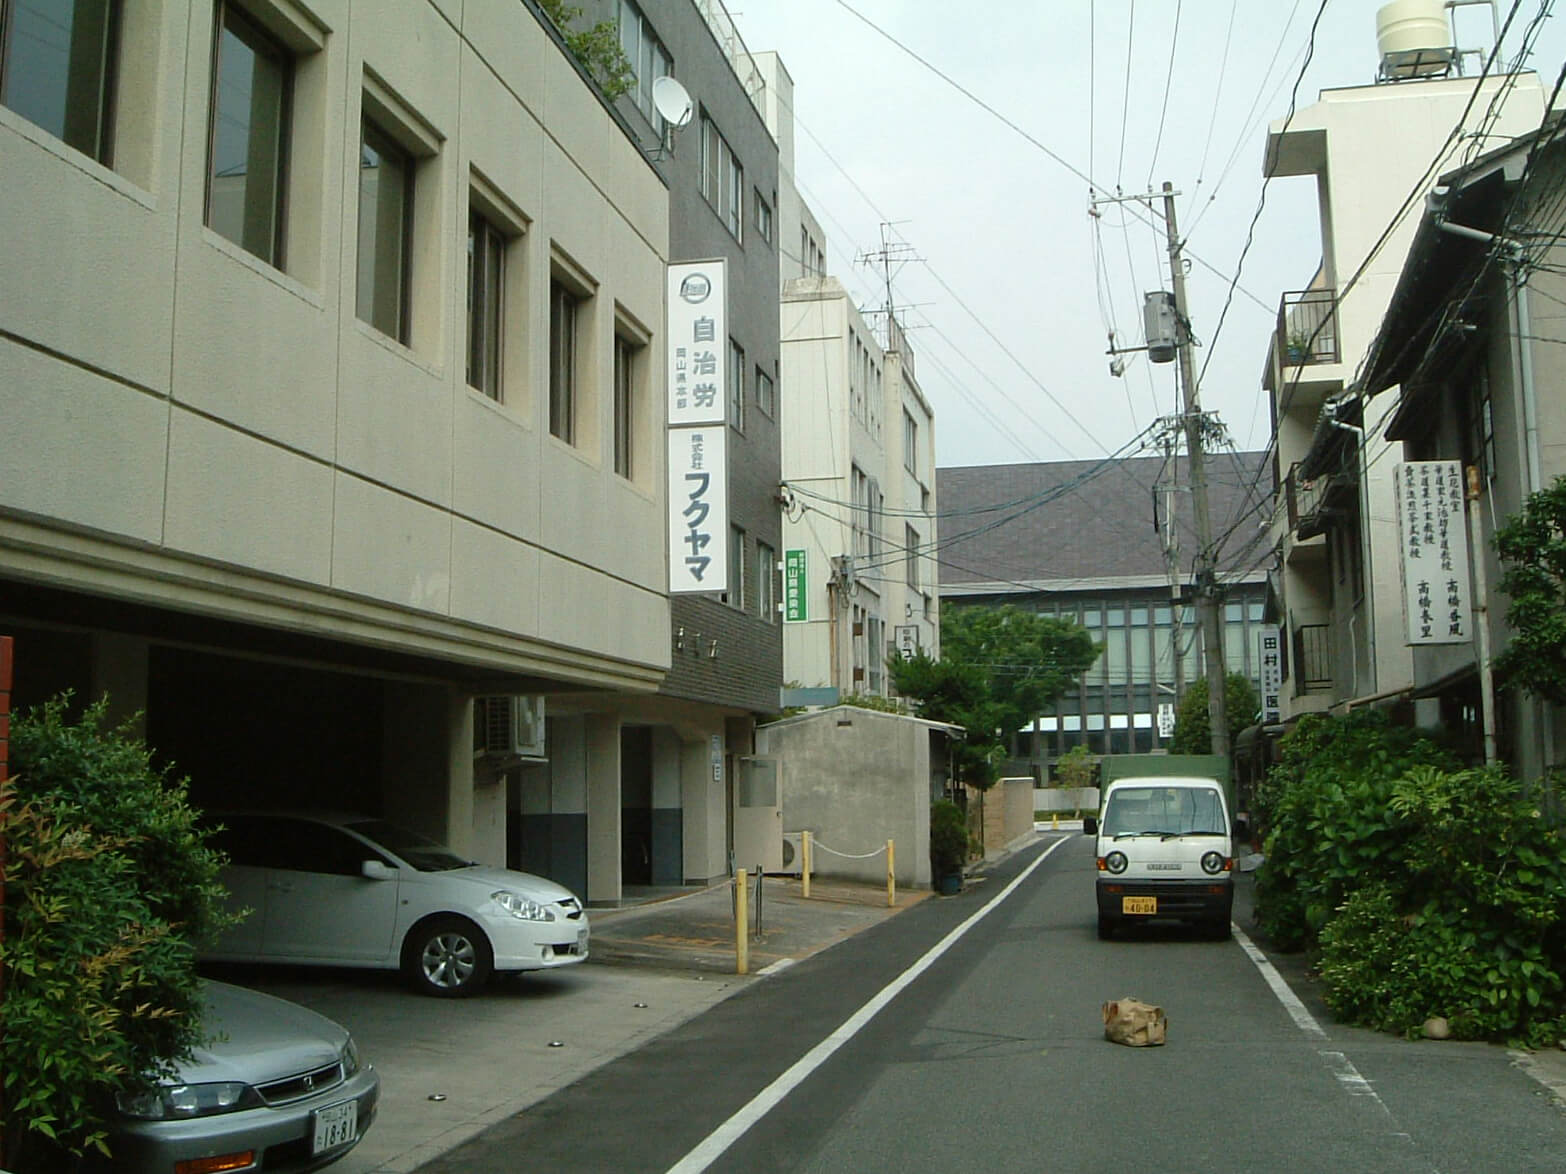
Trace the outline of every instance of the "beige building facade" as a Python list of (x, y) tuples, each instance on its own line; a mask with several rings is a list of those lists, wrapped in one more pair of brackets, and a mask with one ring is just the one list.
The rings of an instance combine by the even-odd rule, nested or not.
[[(108, 689), (116, 713), (142, 712), (149, 743), (186, 774), (200, 804), (365, 808), (434, 835), (480, 860), (549, 872), (595, 902), (619, 897), (621, 758), (683, 793), (688, 875), (723, 872), (723, 797), (712, 792), (706, 744), (653, 735), (626, 749), (619, 711), (656, 690), (670, 667), (661, 374), (669, 189), (640, 146), (528, 3), (433, 0), (164, 0), (69, 6), (70, 28), (28, 30), (29, 8), (12, 13), (0, 51), (7, 86), (0, 127), (0, 631), (15, 635), (18, 704), (72, 688), (80, 701)], [(473, 722), (477, 696), (545, 696), (547, 738), (500, 755)]]

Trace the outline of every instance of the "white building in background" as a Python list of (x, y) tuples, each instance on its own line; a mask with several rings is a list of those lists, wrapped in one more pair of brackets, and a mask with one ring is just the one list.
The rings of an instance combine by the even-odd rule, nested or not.
[(1274, 476), (1280, 499), (1275, 539), (1282, 558), (1270, 584), (1270, 617), (1282, 627), (1287, 655), (1281, 707), (1285, 722), (1301, 713), (1406, 696), (1413, 683), (1413, 659), (1403, 637), (1403, 596), (1395, 554), (1399, 543), (1392, 478), (1403, 444), (1384, 439), (1383, 403), (1368, 418), (1355, 387), (1367, 349), (1375, 339), (1421, 217), (1424, 192), (1442, 171), (1537, 127), (1544, 109), (1543, 89), (1536, 74), (1477, 79), (1458, 76), (1396, 81), (1324, 91), (1316, 103), (1271, 124), (1263, 167), (1269, 175), (1311, 177), (1317, 187), (1322, 261), (1305, 289), (1281, 294), (1275, 333), (1269, 337), (1264, 377), (1277, 433)]
[(757, 60), (768, 80), (769, 122), (779, 146), (779, 238), (783, 243), (781, 315), (784, 518), (784, 678), (804, 686), (889, 696), (887, 657), (920, 649), (939, 655), (934, 412), (918, 385), (912, 348), (894, 316), (883, 313), (874, 328), (839, 281), (825, 272), (826, 238), (794, 184), (793, 83), (775, 54), (763, 53)]

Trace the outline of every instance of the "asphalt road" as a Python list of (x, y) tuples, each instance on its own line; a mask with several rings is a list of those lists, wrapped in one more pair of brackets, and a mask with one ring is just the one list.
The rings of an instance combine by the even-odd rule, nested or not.
[[(1282, 959), (1284, 996), (1301, 998), (1291, 1011), (1240, 942), (1211, 942), (1178, 928), (1154, 928), (1107, 943), (1095, 938), (1090, 840), (1072, 836), (1051, 852), (1053, 838), (1012, 858), (958, 898), (924, 903), (727, 1000), (647, 1046), (601, 1069), (420, 1169), (431, 1174), (521, 1170), (908, 1171), (1418, 1171), (1566, 1170), (1566, 1114), (1497, 1047), (1451, 1043), (1413, 1044), (1332, 1024), (1293, 961)], [(1168, 1044), (1161, 1048), (1120, 1048), (1103, 1040), (1099, 1005), (1124, 994), (1159, 1003), (1169, 1016)], [(986, 907), (989, 912), (952, 941), (949, 935)]]

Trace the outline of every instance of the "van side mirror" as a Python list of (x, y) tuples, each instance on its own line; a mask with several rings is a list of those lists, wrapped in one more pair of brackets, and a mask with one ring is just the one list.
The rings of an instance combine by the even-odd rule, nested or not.
[(1084, 834), (1096, 836), (1098, 832), (1098, 821), (1096, 816), (1085, 816), (1083, 820), (1083, 826)]

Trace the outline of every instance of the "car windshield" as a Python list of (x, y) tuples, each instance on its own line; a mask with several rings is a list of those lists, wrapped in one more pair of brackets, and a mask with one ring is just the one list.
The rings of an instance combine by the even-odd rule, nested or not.
[(405, 861), (417, 870), (431, 872), (446, 871), (470, 866), (473, 862), (460, 857), (445, 846), (409, 830), (382, 820), (363, 820), (345, 824), (348, 829), (374, 842)]
[(1219, 792), (1215, 790), (1189, 787), (1148, 786), (1120, 788), (1110, 794), (1103, 822), (1103, 833), (1115, 837), (1146, 835), (1172, 836), (1205, 834), (1216, 835), (1227, 834)]

